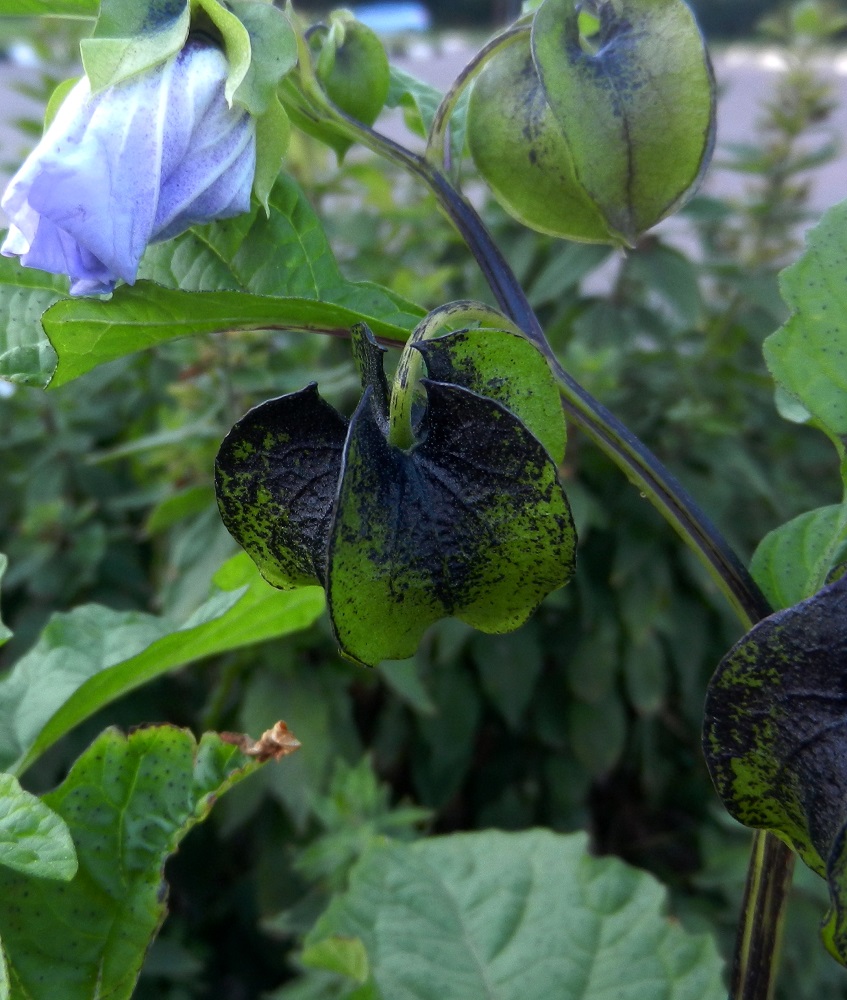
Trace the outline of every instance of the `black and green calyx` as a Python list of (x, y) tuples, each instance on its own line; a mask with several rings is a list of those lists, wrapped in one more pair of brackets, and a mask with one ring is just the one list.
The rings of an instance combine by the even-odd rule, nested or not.
[[(570, 509), (557, 475), (565, 445), (564, 424), (555, 384), (541, 355), (522, 336), (505, 329), (468, 329), (410, 340), (390, 390), (383, 372), (382, 351), (364, 323), (352, 331), (364, 392), (349, 422), (320, 397), (315, 385), (257, 406), (237, 423), (221, 446), (216, 463), (216, 488), (223, 521), (272, 585), (286, 589), (317, 582), (326, 589), (334, 635), (346, 656), (367, 664), (412, 656), (425, 629), (444, 616), (454, 616), (485, 632), (503, 633), (523, 625), (546, 594), (568, 582), (574, 570), (576, 536)], [(430, 377), (414, 378), (422, 359)]]
[(724, 658), (711, 682), (707, 698), (704, 748), (712, 776), (726, 807), (735, 818), (749, 826), (772, 831), (791, 845), (810, 868), (827, 880), (832, 904), (821, 929), (825, 945), (841, 963), (847, 965), (847, 577), (841, 577), (810, 598), (760, 621)]

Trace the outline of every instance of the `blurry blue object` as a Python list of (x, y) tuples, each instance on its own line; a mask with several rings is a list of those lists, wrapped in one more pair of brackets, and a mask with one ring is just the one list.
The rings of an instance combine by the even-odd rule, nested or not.
[(132, 285), (147, 244), (172, 238), (192, 226), (248, 212), (255, 169), (255, 120), (244, 108), (228, 105), (224, 95), (228, 68), (225, 53), (206, 39), (191, 37), (178, 55), (92, 95), (86, 76), (71, 89), (40, 142), (11, 181), (0, 201), (0, 205), (12, 221), (0, 254), (19, 257), (23, 265), (71, 277), (71, 295), (108, 294), (119, 278)]
[(413, 31), (426, 31), (431, 27), (432, 19), (429, 10), (421, 3), (411, 0), (403, 0), (403, 2), (371, 3), (353, 7), (352, 10), (356, 18), (377, 33), (385, 35)]

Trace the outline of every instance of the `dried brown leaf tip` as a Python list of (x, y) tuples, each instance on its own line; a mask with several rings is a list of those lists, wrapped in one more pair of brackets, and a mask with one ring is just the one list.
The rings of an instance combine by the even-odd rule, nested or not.
[(237, 746), (246, 755), (254, 758), (263, 763), (272, 759), (279, 760), (300, 748), (301, 744), (283, 721), (277, 721), (272, 728), (264, 732), (256, 742), (248, 734), (225, 732), (219, 735), (224, 742)]

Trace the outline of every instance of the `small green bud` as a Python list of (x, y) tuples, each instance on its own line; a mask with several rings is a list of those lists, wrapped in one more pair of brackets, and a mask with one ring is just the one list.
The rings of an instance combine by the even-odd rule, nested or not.
[[(330, 29), (323, 34), (316, 62), (316, 74), (328, 97), (344, 113), (367, 125), (372, 125), (383, 108), (388, 95), (390, 71), (388, 59), (381, 41), (371, 29), (354, 19), (345, 11), (335, 13)], [(338, 150), (341, 156), (346, 149)]]

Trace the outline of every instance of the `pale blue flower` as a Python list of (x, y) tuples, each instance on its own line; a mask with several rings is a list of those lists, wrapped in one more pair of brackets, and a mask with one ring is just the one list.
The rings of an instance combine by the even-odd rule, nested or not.
[(110, 292), (118, 278), (133, 284), (142, 254), (149, 243), (173, 237), (191, 226), (248, 212), (255, 167), (255, 120), (244, 108), (229, 107), (223, 94), (228, 64), (222, 51), (205, 39), (191, 38), (179, 54), (92, 97), (86, 77), (74, 86), (40, 142), (7, 187), (0, 204), (13, 223), (0, 250), (6, 256), (20, 255), (22, 265), (70, 275), (72, 295)]

